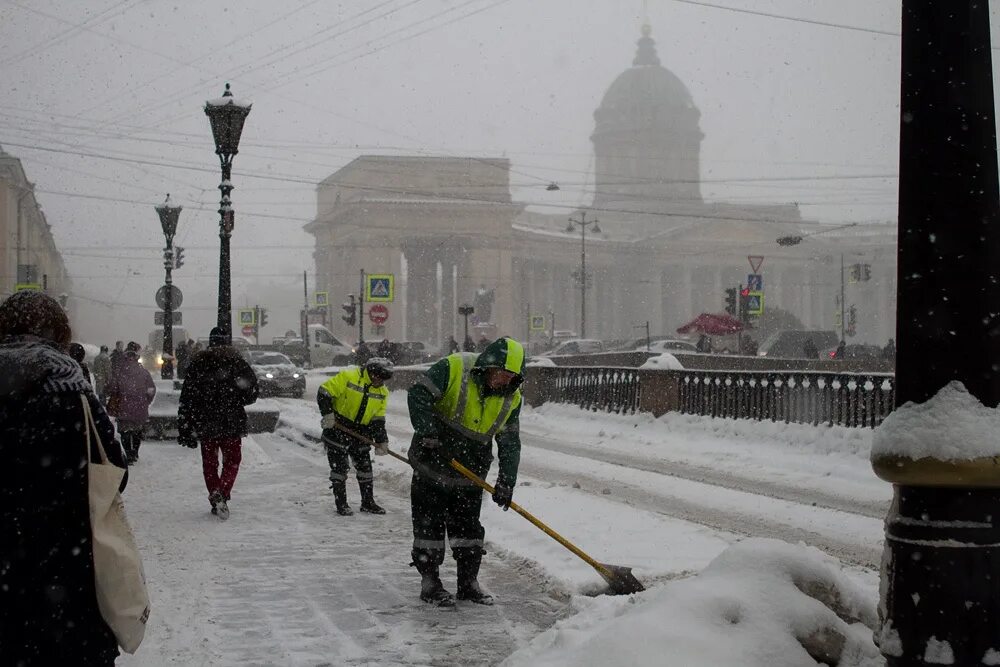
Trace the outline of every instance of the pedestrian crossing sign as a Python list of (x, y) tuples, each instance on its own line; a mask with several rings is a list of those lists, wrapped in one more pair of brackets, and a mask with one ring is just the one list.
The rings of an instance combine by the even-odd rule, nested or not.
[(366, 292), (365, 299), (369, 302), (392, 302), (394, 299), (394, 274), (368, 274), (366, 278)]
[(545, 331), (545, 317), (542, 315), (531, 315), (530, 318), (530, 331)]
[(328, 291), (317, 291), (314, 294), (315, 307), (327, 307), (329, 304)]
[(747, 298), (747, 312), (752, 315), (760, 316), (763, 312), (764, 306), (764, 293), (760, 291), (750, 291), (750, 292)]
[(253, 326), (255, 323), (255, 309), (239, 309), (239, 324), (242, 326)]

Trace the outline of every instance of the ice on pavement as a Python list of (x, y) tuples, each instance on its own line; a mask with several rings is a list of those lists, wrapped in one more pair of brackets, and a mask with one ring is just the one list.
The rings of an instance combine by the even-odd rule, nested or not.
[(988, 407), (968, 392), (963, 383), (953, 380), (929, 400), (920, 404), (908, 402), (894, 410), (875, 431), (871, 452), (872, 459), (889, 456), (897, 456), (916, 460), (929, 457), (944, 461), (958, 461), (1000, 456), (1000, 440), (996, 437), (1000, 429), (1000, 410)]

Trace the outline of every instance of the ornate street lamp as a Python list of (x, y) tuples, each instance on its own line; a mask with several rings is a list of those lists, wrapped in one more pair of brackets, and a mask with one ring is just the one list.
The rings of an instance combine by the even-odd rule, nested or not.
[(154, 208), (158, 214), (165, 239), (165, 247), (163, 255), (165, 272), (163, 336), (163, 344), (161, 374), (161, 379), (173, 379), (174, 375), (172, 327), (173, 317), (173, 300), (172, 271), (174, 262), (173, 249), (173, 239), (176, 232), (181, 206), (170, 206), (170, 196), (168, 193), (164, 203)]
[(234, 224), (234, 212), (231, 205), (230, 193), (234, 189), (230, 177), (233, 157), (238, 153), (238, 148), (246, 117), (249, 113), (252, 105), (235, 99), (230, 91), (230, 85), (227, 83), (222, 97), (210, 100), (205, 103), (204, 112), (209, 118), (218, 156), (221, 164), (222, 178), (219, 188), (222, 194), (220, 202), (220, 261), (217, 326), (225, 332), (228, 339), (231, 340), (231, 304), (230, 239)]
[(581, 235), (581, 266), (579, 279), (581, 290), (581, 319), (580, 334), (581, 338), (586, 338), (586, 294), (587, 284), (586, 261), (586, 251), (585, 247), (587, 226), (592, 226), (591, 232), (599, 234), (601, 232), (596, 219), (588, 221), (586, 218), (587, 213), (584, 211), (580, 212), (581, 220), (576, 220), (571, 217), (566, 229), (566, 233), (574, 233), (575, 229), (574, 224), (580, 225)]

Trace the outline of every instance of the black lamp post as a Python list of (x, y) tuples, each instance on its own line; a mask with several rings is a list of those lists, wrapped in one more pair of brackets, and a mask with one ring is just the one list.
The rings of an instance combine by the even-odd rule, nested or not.
[(175, 235), (181, 210), (180, 206), (175, 207), (170, 205), (170, 196), (168, 193), (164, 203), (154, 208), (158, 214), (165, 239), (165, 247), (163, 255), (165, 273), (164, 308), (163, 361), (161, 369), (161, 379), (173, 379), (174, 375), (172, 327), (173, 298), (172, 271), (174, 262), (173, 249), (173, 239)]
[(576, 220), (571, 217), (566, 230), (567, 234), (575, 232), (574, 224), (580, 225), (581, 235), (581, 266), (579, 279), (581, 290), (581, 317), (580, 334), (581, 338), (586, 338), (586, 294), (587, 284), (586, 261), (586, 232), (588, 226), (593, 226), (592, 233), (601, 233), (598, 223), (596, 219), (589, 221), (586, 218), (587, 213), (583, 211), (580, 212), (581, 220)]
[(464, 304), (459, 307), (459, 312), (464, 318), (464, 327), (465, 335), (462, 346), (462, 350), (466, 352), (466, 344), (469, 339), (468, 320), (469, 315), (474, 314), (474, 307), (468, 304)]
[(251, 103), (238, 101), (234, 98), (227, 83), (222, 97), (207, 101), (204, 108), (205, 114), (209, 117), (217, 154), (221, 163), (222, 179), (219, 188), (222, 194), (220, 202), (220, 261), (217, 326), (225, 332), (227, 339), (232, 340), (231, 318), (230, 239), (234, 224), (234, 214), (231, 204), (230, 192), (234, 189), (230, 179), (232, 159), (238, 152), (239, 143), (245, 120), (251, 109)]

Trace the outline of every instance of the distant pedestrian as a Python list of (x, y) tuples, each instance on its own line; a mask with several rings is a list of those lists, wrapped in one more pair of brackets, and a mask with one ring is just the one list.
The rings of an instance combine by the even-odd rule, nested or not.
[(123, 341), (120, 340), (115, 342), (115, 349), (110, 353), (111, 369), (109, 379), (115, 375), (120, 366), (125, 360), (124, 356), (125, 352), (125, 345)]
[(395, 351), (395, 346), (390, 342), (388, 338), (386, 338), (381, 341), (376, 349), (376, 354), (377, 356), (388, 360), (394, 364), (398, 361)]
[[(77, 363), (65, 354), (72, 336), (67, 316), (56, 300), (40, 292), (20, 291), (0, 303), (0, 460), (4, 461), (0, 469), (0, 665), (113, 665), (119, 653), (115, 636), (102, 616), (96, 593), (92, 530), (88, 506), (88, 469), (85, 444), (87, 424), (84, 400), (92, 416), (109, 462), (120, 469), (127, 466), (113, 426)], [(127, 471), (119, 488), (125, 490)], [(101, 462), (95, 450), (92, 462)]]
[(489, 345), (491, 341), (483, 334), (478, 341), (476, 347), (475, 351), (480, 353), (484, 352)]
[(93, 386), (93, 382), (89, 368), (85, 361), (86, 352), (84, 347), (78, 343), (71, 343), (68, 349), (69, 355), (73, 360), (77, 362), (81, 369), (86, 380)]
[(893, 339), (890, 338), (882, 351), (882, 358), (887, 361), (894, 362), (896, 357), (896, 347)]
[(697, 342), (696, 347), (698, 352), (708, 353), (712, 353), (712, 343), (710, 338), (705, 334), (701, 334)]
[(362, 367), (373, 355), (370, 347), (366, 342), (362, 341), (357, 346), (354, 353), (355, 359), (355, 364)]
[(108, 351), (108, 346), (102, 344), (99, 354), (95, 357), (93, 365), (93, 373), (94, 387), (97, 394), (103, 401), (105, 399), (106, 387), (111, 375), (111, 360)]
[(844, 340), (841, 340), (836, 349), (832, 358), (841, 360), (845, 358), (846, 344)]
[(138, 355), (133, 349), (125, 352), (126, 360), (115, 377), (110, 381), (107, 388), (108, 398), (108, 412), (115, 418), (129, 465), (135, 464), (139, 458), (139, 451), (145, 426), (149, 417), (149, 407), (156, 393), (155, 385), (149, 371), (140, 365)]
[[(259, 394), (258, 382), (254, 371), (241, 355), (230, 343), (225, 331), (217, 327), (210, 332), (209, 349), (197, 354), (191, 359), (180, 396), (178, 415), (179, 444), (196, 449), (200, 439), (204, 478), (213, 514), (224, 520), (229, 518), (230, 510), (228, 505), (241, 460), (242, 437), (248, 434), (247, 416), (245, 406), (255, 402)], [(219, 475), (219, 451), (222, 455), (222, 471)]]
[(463, 345), (463, 351), (468, 352), (475, 352), (476, 348), (475, 344), (471, 336), (466, 336)]
[(444, 352), (445, 355), (452, 354), (460, 351), (460, 346), (454, 336), (449, 336)]
[(817, 347), (812, 338), (807, 338), (803, 346), (803, 356), (807, 359), (819, 359), (819, 352)]

